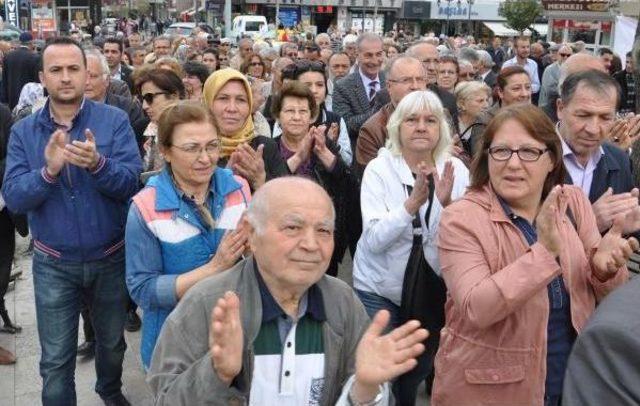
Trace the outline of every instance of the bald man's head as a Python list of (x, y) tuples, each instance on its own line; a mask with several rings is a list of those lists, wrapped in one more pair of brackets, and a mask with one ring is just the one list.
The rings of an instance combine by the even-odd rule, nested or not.
[(599, 57), (584, 53), (578, 53), (571, 56), (561, 65), (558, 86), (558, 92), (559, 92), (565, 79), (570, 75), (576, 73), (594, 69), (608, 74), (608, 72)]
[(316, 183), (308, 179), (295, 176), (288, 176), (271, 180), (258, 189), (253, 196), (246, 213), (247, 219), (257, 233), (262, 233), (268, 220), (274, 217), (275, 213), (290, 210), (293, 206), (316, 205), (319, 203), (325, 205), (330, 215), (327, 219), (333, 227), (335, 220), (335, 210), (331, 198), (323, 188)]

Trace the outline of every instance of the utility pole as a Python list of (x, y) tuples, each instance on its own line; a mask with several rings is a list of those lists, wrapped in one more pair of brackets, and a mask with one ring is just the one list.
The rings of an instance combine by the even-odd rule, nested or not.
[(381, 1), (379, 0), (373, 0), (374, 2), (374, 7), (373, 26), (373, 32), (376, 33), (377, 33), (376, 28), (377, 21), (378, 7), (378, 1)]
[(277, 31), (280, 22), (279, 15), (280, 0), (276, 0), (276, 8), (275, 23), (275, 27)]
[(230, 38), (231, 38), (231, 0), (225, 0), (224, 13), (225, 35), (225, 37)]

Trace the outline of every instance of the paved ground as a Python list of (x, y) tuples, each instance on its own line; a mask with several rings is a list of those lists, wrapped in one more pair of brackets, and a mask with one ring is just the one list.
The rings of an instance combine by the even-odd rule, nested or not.
[[(0, 345), (16, 354), (18, 360), (16, 364), (11, 366), (0, 366), (0, 406), (33, 406), (41, 404), (40, 395), (42, 384), (38, 366), (40, 355), (35, 313), (35, 306), (31, 268), (31, 256), (24, 254), (28, 244), (28, 240), (19, 238), (18, 242), (16, 267), (24, 272), (16, 282), (15, 289), (7, 294), (5, 298), (7, 308), (13, 319), (24, 328), (21, 334), (15, 335), (0, 334)], [(145, 382), (139, 358), (140, 333), (125, 333), (128, 347), (125, 356), (123, 378), (124, 385), (123, 392), (133, 405), (138, 406), (152, 405), (152, 396)], [(76, 365), (76, 391), (79, 406), (101, 406), (103, 403), (93, 389), (95, 382), (95, 371), (93, 361), (84, 362), (80, 358)], [(340, 278), (351, 284), (351, 262), (347, 255), (340, 269)], [(424, 385), (419, 390), (418, 405), (429, 405), (424, 395)], [(80, 336), (83, 328), (79, 328)]]

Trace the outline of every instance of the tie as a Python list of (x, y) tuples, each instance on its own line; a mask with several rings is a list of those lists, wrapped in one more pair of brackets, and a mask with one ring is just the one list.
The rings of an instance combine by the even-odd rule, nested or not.
[(377, 92), (376, 90), (376, 86), (378, 83), (378, 81), (373, 81), (369, 83), (370, 90), (369, 93), (369, 99), (371, 105), (373, 102), (373, 100)]

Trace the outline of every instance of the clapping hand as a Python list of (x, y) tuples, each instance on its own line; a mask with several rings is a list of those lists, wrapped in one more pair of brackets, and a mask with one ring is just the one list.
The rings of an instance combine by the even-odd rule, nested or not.
[[(638, 207), (638, 199), (639, 191), (635, 187), (631, 192), (614, 194), (612, 188), (608, 188), (602, 196), (597, 201), (592, 204), (592, 208), (596, 217), (597, 226), (601, 233), (611, 227), (614, 219), (620, 215), (625, 215), (630, 211)], [(637, 231), (640, 227), (640, 220), (625, 224), (625, 232), (629, 233)]]
[(330, 140), (334, 142), (336, 142), (338, 138), (340, 129), (338, 123), (333, 122), (335, 123), (332, 123), (328, 131), (327, 135)]
[(434, 168), (433, 172), (434, 180), (435, 194), (442, 206), (445, 207), (451, 202), (451, 195), (453, 187), (454, 181), (454, 170), (453, 165), (451, 161), (446, 161), (443, 170), (441, 177)]
[(240, 317), (240, 302), (238, 296), (234, 293), (229, 291), (225, 293), (224, 297), (220, 298), (212, 311), (209, 338), (209, 346), (213, 367), (220, 380), (229, 386), (235, 377), (239, 374), (242, 368), (243, 346), (243, 334)]
[(226, 270), (232, 267), (246, 250), (248, 242), (248, 234), (245, 228), (240, 227), (234, 230), (230, 230), (225, 233), (221, 240), (214, 256), (211, 260), (211, 273), (215, 273)]
[(255, 191), (266, 182), (266, 171), (263, 156), (264, 144), (259, 145), (256, 151), (249, 145), (244, 143), (239, 145), (231, 155), (227, 166), (233, 170), (237, 174), (248, 180)]
[(77, 166), (90, 170), (93, 170), (97, 167), (100, 157), (97, 151), (95, 138), (92, 132), (88, 128), (85, 131), (86, 141), (81, 141), (75, 140), (65, 146), (64, 157), (66, 161)]
[(559, 231), (559, 219), (561, 219), (567, 206), (565, 197), (562, 186), (557, 185), (553, 188), (544, 201), (535, 221), (538, 234), (538, 240), (555, 258), (559, 255), (562, 249), (562, 238)]
[(315, 137), (316, 127), (312, 126), (307, 133), (300, 142), (299, 147), (295, 154), (287, 160), (287, 164), (291, 173), (295, 173), (299, 167), (309, 159), (311, 152), (314, 147), (314, 143)]
[(405, 208), (409, 214), (414, 215), (418, 212), (419, 208), (426, 203), (429, 193), (429, 181), (428, 176), (431, 172), (427, 167), (426, 163), (423, 162), (417, 165), (416, 170), (416, 178), (413, 189), (407, 200), (405, 202)]
[(594, 274), (599, 281), (604, 282), (614, 277), (619, 269), (624, 266), (632, 253), (638, 249), (640, 245), (635, 237), (627, 238), (623, 238), (622, 235), (625, 223), (631, 217), (638, 217), (639, 208), (625, 215), (618, 216), (614, 221), (612, 226), (601, 240), (596, 251), (593, 256), (592, 263), (594, 267)]
[(640, 115), (635, 115), (631, 113), (624, 118), (616, 120), (609, 130), (609, 140), (625, 151), (629, 149), (638, 138), (640, 138)]
[(383, 310), (375, 315), (371, 324), (362, 337), (356, 351), (356, 364), (355, 381), (352, 394), (358, 402), (366, 402), (374, 398), (378, 392), (379, 386), (413, 369), (418, 364), (416, 359), (425, 349), (423, 342), (428, 336), (428, 331), (420, 326), (419, 321), (413, 320), (406, 323), (387, 334), (382, 334), (390, 319), (389, 311)]
[(58, 129), (51, 135), (45, 150), (46, 169), (49, 175), (57, 177), (66, 162), (65, 157), (65, 147), (67, 134), (63, 130)]
[(329, 170), (332, 168), (336, 160), (336, 156), (330, 151), (326, 144), (326, 139), (325, 135), (326, 127), (325, 125), (320, 125), (314, 132), (314, 140), (313, 149), (314, 153), (322, 163), (325, 168)]

